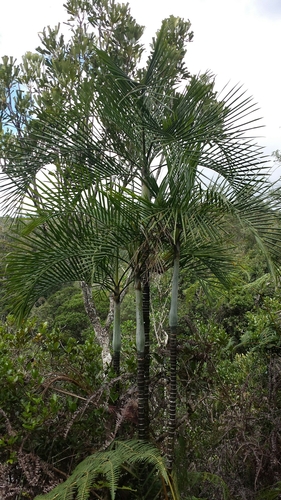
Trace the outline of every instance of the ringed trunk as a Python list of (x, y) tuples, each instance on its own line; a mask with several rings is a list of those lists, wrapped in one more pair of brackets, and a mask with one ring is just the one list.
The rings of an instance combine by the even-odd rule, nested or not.
[(169, 408), (168, 437), (167, 460), (168, 458), (168, 470), (172, 470), (174, 455), (174, 446), (176, 423), (176, 409), (177, 387), (177, 338), (178, 316), (178, 299), (179, 277), (179, 262), (180, 258), (179, 251), (179, 247), (177, 247), (174, 259), (174, 264), (172, 286), (170, 312), (169, 317), (170, 337), (169, 341), (170, 345), (170, 385)]
[(143, 306), (143, 300), (142, 291), (141, 280), (140, 276), (136, 276), (135, 283), (136, 311), (136, 337), (137, 359), (137, 376), (138, 398), (138, 435), (139, 439), (143, 440), (147, 439), (147, 432), (145, 414), (145, 336), (144, 329)]
[(144, 328), (145, 341), (144, 354), (144, 373), (145, 395), (145, 402), (144, 400), (145, 408), (145, 425), (148, 433), (149, 427), (149, 395), (150, 373), (150, 291), (149, 272), (147, 272), (143, 286), (143, 306)]

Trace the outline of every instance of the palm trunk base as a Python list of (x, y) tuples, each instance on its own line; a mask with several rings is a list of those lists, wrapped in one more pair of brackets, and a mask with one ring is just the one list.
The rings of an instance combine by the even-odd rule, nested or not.
[(145, 391), (145, 356), (144, 352), (138, 352), (137, 357), (137, 376), (138, 398), (138, 438), (141, 440), (147, 440), (148, 436), (148, 427), (146, 417)]
[[(114, 372), (116, 377), (119, 377), (120, 375), (120, 351), (116, 351), (114, 352), (113, 353), (112, 360), (112, 364)], [(115, 382), (113, 389), (114, 404), (115, 406), (120, 397), (120, 382), (119, 380)]]
[(167, 467), (170, 473), (172, 470), (174, 459), (174, 444), (175, 440), (176, 418), (176, 409), (177, 387), (177, 327), (170, 327), (170, 386), (169, 409), (168, 438), (167, 455)]
[(120, 352), (115, 352), (113, 353), (112, 362), (113, 368), (116, 376), (119, 377), (120, 375)]

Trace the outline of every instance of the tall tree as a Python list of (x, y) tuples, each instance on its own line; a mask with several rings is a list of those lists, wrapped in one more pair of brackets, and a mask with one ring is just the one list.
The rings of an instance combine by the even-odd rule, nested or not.
[[(28, 312), (39, 292), (54, 280), (70, 278), (92, 282), (93, 266), (102, 268), (109, 255), (113, 265), (121, 248), (126, 254), (127, 264), (135, 283), (136, 303), (136, 342), (138, 358), (139, 437), (147, 438), (147, 392), (144, 382), (147, 378), (143, 294), (143, 285), (157, 265), (165, 268), (170, 265), (174, 268), (170, 319), (171, 367), (169, 446), (169, 465), (172, 466), (172, 444), (174, 433), (176, 385), (176, 362), (177, 296), (179, 267), (188, 258), (204, 264), (203, 269), (214, 271), (223, 280), (222, 268), (224, 249), (219, 245), (221, 212), (235, 214), (252, 228), (262, 248), (269, 256), (271, 251), (264, 233), (264, 221), (256, 216), (268, 207), (268, 230), (275, 238), (274, 215), (264, 196), (260, 199), (258, 195), (264, 181), (263, 158), (259, 147), (247, 135), (255, 125), (254, 104), (238, 88), (227, 90), (223, 96), (215, 95), (213, 82), (208, 76), (190, 78), (184, 64), (186, 42), (191, 38), (190, 24), (172, 16), (162, 24), (153, 42), (146, 67), (138, 71), (118, 66), (118, 60), (92, 44), (92, 53), (81, 74), (81, 85), (69, 94), (60, 91), (60, 80), (56, 71), (55, 57), (51, 57), (50, 70), (55, 76), (55, 89), (59, 91), (56, 106), (39, 99), (35, 117), (29, 121), (23, 136), (5, 144), (7, 186), (14, 189), (16, 202), (30, 195), (36, 213), (22, 235), (27, 247), (9, 256), (12, 273), (9, 285), (17, 312), (22, 315)], [(55, 165), (53, 186), (55, 192), (52, 196), (47, 187), (39, 188), (38, 172), (49, 164)], [(235, 209), (235, 201), (243, 195), (248, 194), (251, 211)], [(95, 69), (93, 80), (84, 82), (83, 71), (90, 72), (92, 64)], [(162, 256), (166, 245), (170, 249), (166, 263)], [(30, 266), (22, 265), (24, 255), (28, 255)], [(101, 206), (99, 196), (105, 196), (109, 202)], [(109, 219), (107, 209), (111, 203), (114, 208)], [(211, 219), (217, 211), (220, 217)], [(13, 203), (11, 191), (7, 194)]]

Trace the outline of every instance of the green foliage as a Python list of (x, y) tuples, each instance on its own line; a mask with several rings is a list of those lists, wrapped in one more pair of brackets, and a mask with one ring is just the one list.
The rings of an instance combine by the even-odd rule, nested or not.
[[(89, 457), (79, 464), (67, 481), (57, 487), (46, 495), (36, 497), (37, 500), (41, 499), (50, 500), (58, 500), (66, 498), (70, 500), (76, 498), (83, 500), (90, 498), (91, 489), (98, 490), (108, 488), (112, 500), (116, 499), (116, 494), (117, 490), (125, 490), (130, 491), (130, 498), (153, 500), (159, 497), (161, 491), (165, 492), (167, 499), (167, 492), (166, 487), (162, 485), (161, 480), (166, 484), (173, 500), (177, 500), (179, 498), (176, 493), (166, 469), (165, 462), (158, 449), (148, 443), (137, 441), (115, 441), (111, 450), (97, 453)], [(142, 475), (144, 469), (149, 476), (150, 484), (142, 485), (143, 491), (138, 491), (139, 487), (137, 474)], [(119, 484), (122, 479), (122, 475), (126, 470), (132, 478), (130, 483), (120, 486)], [(148, 488), (148, 496), (144, 489)], [(155, 490), (156, 485), (156, 494), (152, 492)]]
[[(18, 329), (9, 315), (1, 328), (0, 376), (4, 391), (0, 395), (0, 468), (0, 478), (13, 489), (11, 494), (31, 497), (48, 490), (47, 498), (89, 498), (92, 489), (117, 498), (127, 491), (131, 498), (157, 498), (158, 493), (177, 495), (160, 453), (147, 443), (116, 441), (111, 451), (93, 453), (120, 434), (127, 438), (134, 434), (136, 421), (143, 422), (144, 396), (151, 395), (151, 436), (168, 450), (171, 467), (173, 447), (167, 447), (167, 400), (174, 420), (168, 427), (169, 443), (179, 436), (177, 464), (181, 496), (217, 498), (238, 497), (252, 499), (258, 489), (276, 483), (279, 462), (280, 366), (280, 299), (269, 276), (271, 272), (277, 286), (280, 257), (280, 192), (272, 192), (260, 148), (249, 138), (250, 128), (257, 126), (252, 101), (237, 87), (217, 95), (211, 76), (190, 77), (184, 59), (188, 42), (192, 39), (189, 22), (170, 15), (155, 35), (145, 68), (139, 65), (143, 50), (140, 40), (143, 30), (131, 16), (129, 6), (105, 0), (67, 0), (71, 36), (68, 41), (59, 27), (44, 29), (36, 54), (27, 53), (19, 66), (12, 58), (4, 57), (0, 69), (2, 174), (1, 191), (5, 211), (19, 214), (10, 252), (0, 271), (5, 272), (6, 299), (19, 323)], [(151, 286), (151, 316), (156, 339), (152, 342), (151, 377), (136, 377), (135, 349), (131, 339), (135, 324), (135, 306), (131, 289), (124, 300), (122, 372), (116, 381), (110, 368), (102, 374), (100, 352), (86, 318), (79, 288), (72, 286), (61, 288), (61, 284), (81, 280), (107, 293), (95, 300), (102, 322), (107, 316), (108, 292), (119, 300), (122, 288), (136, 278), (138, 293), (148, 275)], [(171, 363), (167, 363), (167, 331), (171, 270), (175, 261), (182, 270), (175, 277), (172, 293), (174, 331), (169, 340)], [(143, 314), (138, 315), (139, 331), (144, 333)], [(68, 480), (51, 493), (51, 488), (68, 475)], [(21, 322), (31, 312), (39, 317)], [(184, 480), (189, 481), (189, 492), (184, 490)], [(138, 405), (136, 399), (136, 378), (138, 385)]]
[(33, 313), (39, 321), (47, 321), (50, 327), (57, 327), (62, 331), (71, 336), (81, 340), (85, 331), (90, 327), (90, 321), (86, 314), (82, 298), (81, 290), (79, 286), (72, 285), (68, 285), (60, 288), (57, 292), (47, 295), (46, 298), (42, 297), (37, 302), (36, 306), (33, 310)]
[[(235, 290), (235, 300), (241, 310), (240, 323), (246, 325), (252, 336), (252, 341), (238, 348), (231, 342), (231, 334), (216, 320), (221, 314), (221, 304), (228, 305), (228, 295), (214, 294), (213, 301), (209, 302), (197, 283), (192, 291), (187, 309), (185, 292), (192, 277), (192, 271), (189, 279), (188, 272), (182, 276), (180, 313), (181, 317), (178, 369), (178, 423), (183, 422), (177, 430), (179, 441), (176, 458), (179, 492), (190, 498), (224, 498), (223, 480), (233, 497), (239, 499), (245, 496), (250, 500), (255, 499), (254, 484), (257, 475), (256, 490), (275, 484), (275, 456), (274, 439), (281, 403), (278, 391), (281, 386), (279, 362), (273, 346), (257, 348), (265, 330), (279, 327), (279, 299), (277, 293), (273, 299), (271, 285), (266, 298), (264, 287), (239, 295), (239, 288)], [(48, 463), (51, 448), (54, 466), (69, 475), (80, 460), (104, 443), (106, 424), (110, 433), (117, 423), (105, 410), (108, 395), (112, 398), (112, 391), (108, 389), (99, 402), (99, 408), (90, 406), (80, 419), (84, 401), (77, 396), (86, 398), (105, 383), (98, 370), (100, 352), (90, 331), (83, 333), (83, 342), (55, 329), (49, 331), (47, 325), (37, 326), (35, 318), (18, 331), (12, 318), (8, 317), (2, 328), (1, 357), (1, 382), (4, 389), (1, 393), (0, 404), (8, 419), (0, 414), (0, 454), (2, 463), (21, 471), (19, 450), (23, 441), (26, 458), (34, 469), (29, 454), (31, 450)], [(166, 276), (162, 275), (154, 282), (152, 307), (156, 314), (155, 324), (158, 328), (159, 343), (152, 342), (151, 407), (152, 413), (151, 432), (156, 440), (163, 435), (162, 425), (165, 414), (164, 400), (166, 379), (169, 375), (164, 343), (167, 320), (165, 313)], [(121, 401), (126, 401), (126, 391), (135, 386), (136, 370), (132, 333), (134, 329), (133, 309), (131, 305), (133, 297), (130, 291), (126, 298), (128, 305), (124, 311), (125, 325), (123, 339), (124, 344), (122, 370), (130, 373), (129, 380), (121, 383)], [(120, 488), (129, 487), (128, 494), (137, 496), (139, 474), (130, 466), (130, 473), (121, 466)], [(134, 432), (129, 421), (121, 418), (122, 409), (116, 409), (122, 422), (118, 432), (126, 439)], [(65, 294), (56, 292), (48, 298), (55, 309), (60, 307), (60, 299), (65, 302), (70, 290)], [(109, 486), (106, 478), (99, 477), (97, 493), (105, 496)], [(229, 295), (229, 318), (236, 315), (233, 296)], [(49, 482), (41, 477), (42, 487), (54, 487), (54, 479)], [(31, 498), (43, 492), (37, 484), (30, 494)], [(253, 306), (255, 297), (262, 292), (258, 307)], [(76, 457), (71, 467), (68, 457), (71, 453)], [(52, 375), (65, 375), (68, 380), (58, 379)], [(202, 309), (208, 304), (208, 314), (201, 314)], [(23, 491), (28, 491), (28, 484), (25, 478)], [(64, 435), (68, 426), (72, 428), (65, 439)], [(117, 489), (117, 497), (126, 491)], [(124, 404), (124, 408), (130, 409), (129, 402)], [(71, 392), (72, 397), (59, 391)], [(160, 486), (156, 474), (156, 487)], [(279, 340), (276, 336), (277, 353)], [(188, 312), (189, 322), (184, 318)], [(8, 421), (13, 429), (10, 433)], [(80, 387), (72, 381), (80, 382)]]
[(258, 350), (267, 354), (278, 353), (279, 355), (281, 344), (280, 332), (281, 334), (280, 311), (281, 305), (279, 293), (272, 297), (265, 297), (258, 311), (253, 312), (249, 312), (245, 315), (248, 321), (248, 327), (246, 332), (241, 338), (241, 342), (236, 348), (243, 347), (254, 351)]
[[(0, 407), (2, 412), (0, 416), (1, 451), (1, 462), (9, 460), (10, 453), (15, 455), (25, 442), (24, 451), (38, 449), (42, 459), (48, 458), (50, 452), (49, 447), (50, 441), (54, 440), (52, 445), (54, 454), (58, 453), (63, 455), (66, 443), (60, 442), (60, 437), (66, 430), (68, 425), (72, 425), (81, 431), (97, 418), (96, 430), (101, 429), (98, 423), (102, 416), (100, 410), (94, 411), (77, 425), (75, 421), (71, 424), (72, 419), (83, 401), (87, 401), (88, 395), (99, 387), (100, 367), (100, 352), (93, 338), (89, 337), (82, 346), (72, 337), (66, 337), (57, 330), (49, 331), (46, 323), (37, 326), (35, 318), (28, 322), (21, 329), (16, 329), (12, 316), (8, 317), (5, 324), (1, 325), (0, 330), (1, 359), (0, 366), (1, 385), (3, 389), (0, 396)], [(68, 446), (73, 446), (74, 435), (69, 435)], [(84, 453), (82, 444), (79, 452), (76, 448), (76, 453)]]

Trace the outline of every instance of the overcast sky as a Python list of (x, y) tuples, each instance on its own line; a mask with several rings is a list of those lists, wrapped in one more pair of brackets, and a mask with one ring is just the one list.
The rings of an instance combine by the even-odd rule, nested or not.
[[(258, 104), (265, 128), (260, 133), (263, 137), (258, 141), (265, 146), (268, 154), (277, 149), (281, 149), (281, 67), (280, 63), (281, 35), (281, 0), (130, 0), (131, 11), (139, 23), (146, 26), (145, 41), (148, 43), (155, 32), (160, 26), (161, 20), (171, 14), (191, 20), (194, 39), (188, 48), (187, 63), (192, 74), (209, 70), (216, 75), (217, 88), (221, 89), (229, 80), (232, 85), (241, 83)], [(64, 0), (1, 0), (0, 33), (0, 55), (13, 55), (19, 58), (26, 51), (33, 51), (39, 43), (38, 34), (47, 24), (53, 26), (58, 22), (67, 19), (63, 6)]]

